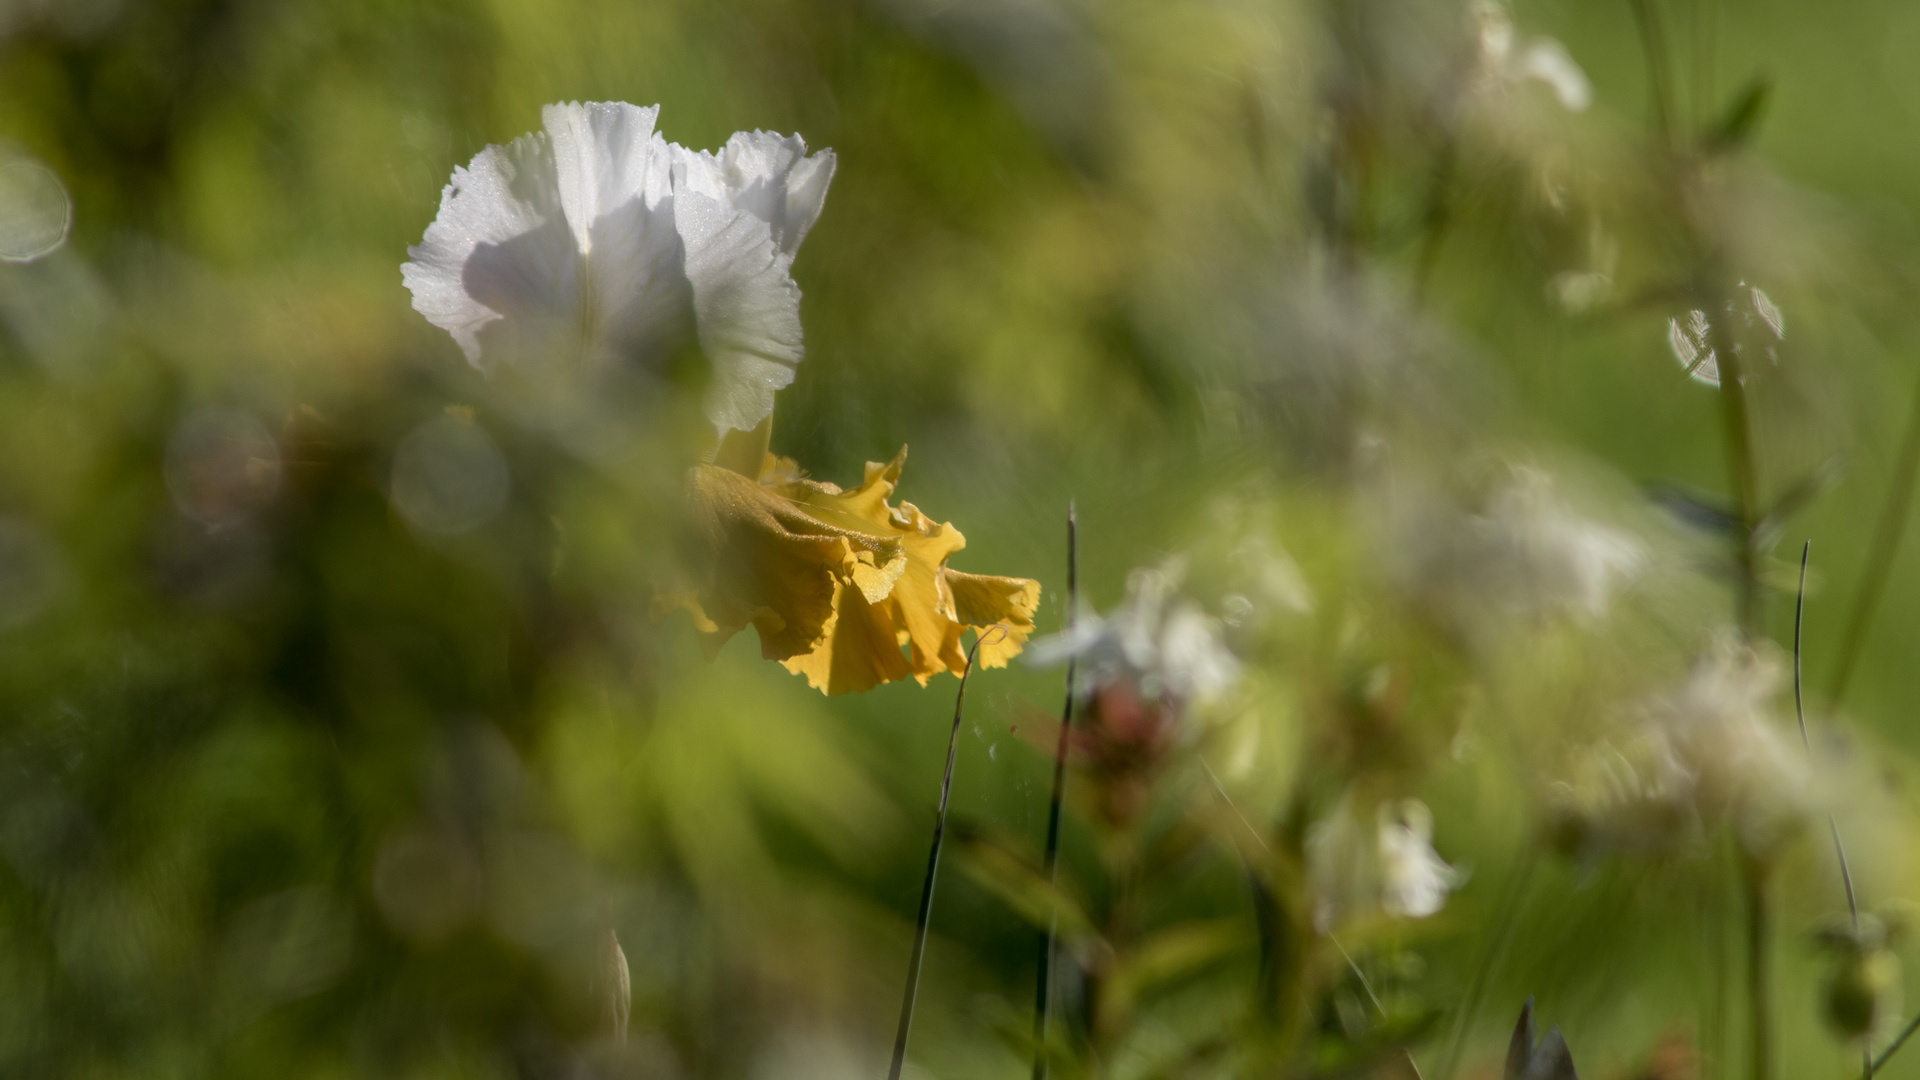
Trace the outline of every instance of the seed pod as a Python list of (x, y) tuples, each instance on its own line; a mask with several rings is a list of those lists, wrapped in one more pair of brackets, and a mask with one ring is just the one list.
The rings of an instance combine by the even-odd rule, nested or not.
[(1884, 948), (1868, 951), (1843, 953), (1836, 958), (1836, 965), (1825, 986), (1824, 1012), (1828, 1023), (1845, 1038), (1857, 1038), (1868, 1034), (1878, 1021), (1888, 991), (1898, 979), (1898, 961), (1894, 954)]

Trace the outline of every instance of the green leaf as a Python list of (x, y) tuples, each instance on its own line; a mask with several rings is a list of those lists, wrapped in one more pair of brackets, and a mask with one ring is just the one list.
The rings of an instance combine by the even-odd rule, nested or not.
[(1708, 151), (1718, 153), (1738, 149), (1748, 143), (1762, 118), (1772, 95), (1773, 83), (1768, 76), (1760, 75), (1752, 79), (1733, 100), (1721, 117), (1704, 135), (1703, 142)]

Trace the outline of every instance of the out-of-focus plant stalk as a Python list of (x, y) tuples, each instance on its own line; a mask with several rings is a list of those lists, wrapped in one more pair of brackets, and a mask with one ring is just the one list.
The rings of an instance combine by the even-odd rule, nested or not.
[(1664, 146), (1672, 146), (1674, 112), (1669, 59), (1664, 30), (1657, 11), (1649, 0), (1631, 0), (1631, 6), (1648, 64), (1649, 84), (1653, 101), (1656, 129)]
[[(1717, 361), (1724, 451), (1737, 514), (1735, 619), (1742, 635), (1752, 642), (1761, 632), (1761, 589), (1758, 534), (1762, 514), (1757, 463), (1744, 363), (1731, 330), (1730, 275), (1722, 261), (1723, 244), (1696, 217), (1695, 242), (1703, 257), (1694, 278), (1701, 309), (1709, 313), (1709, 345)], [(1745, 938), (1751, 1080), (1769, 1080), (1772, 1074), (1772, 1039), (1769, 985), (1767, 868), (1761, 860), (1743, 852), (1738, 862), (1746, 915)], [(1633, 0), (1632, 6), (1645, 52), (1659, 135), (1670, 156), (1683, 204), (1700, 195), (1706, 181), (1693, 155), (1674, 155), (1674, 108), (1669, 54), (1659, 14), (1649, 0)]]
[(1916, 477), (1920, 472), (1920, 383), (1916, 383), (1915, 395), (1882, 512), (1878, 522), (1858, 592), (1840, 640), (1839, 650), (1827, 690), (1828, 708), (1837, 711), (1850, 684), (1861, 647), (1875, 617), (1890, 569), (1909, 518)]
[(1529, 845), (1509, 874), (1494, 912), (1491, 933), (1475, 967), (1454, 1023), (1445, 1056), (1435, 1074), (1437, 1080), (1450, 1080), (1457, 1068), (1466, 1040), (1477, 1017), (1491, 973), (1504, 957), (1511, 940), (1519, 909), (1532, 879), (1537, 857), (1535, 848)]
[[(1760, 599), (1759, 554), (1756, 541), (1761, 513), (1757, 470), (1743, 360), (1728, 328), (1729, 318), (1721, 314), (1729, 309), (1726, 289), (1717, 286), (1703, 298), (1713, 314), (1708, 335), (1720, 372), (1719, 396), (1725, 449), (1738, 518), (1736, 564), (1739, 576), (1735, 618), (1743, 634), (1751, 641), (1760, 632)], [(1725, 275), (1716, 273), (1714, 280), (1723, 280)]]
[(1458, 147), (1456, 137), (1449, 131), (1433, 165), (1427, 202), (1424, 212), (1421, 241), (1415, 272), (1414, 299), (1416, 305), (1425, 306), (1432, 277), (1452, 218), (1451, 191), (1458, 166)]
[[(1044, 862), (1044, 873), (1050, 887), (1057, 888), (1058, 877), (1057, 866), (1067, 754), (1075, 704), (1076, 654), (1070, 654), (1067, 662), (1065, 698), (1056, 746)], [(1049, 1020), (1052, 980), (1052, 969), (1058, 925), (1058, 909), (1056, 900), (1039, 952), (1035, 1007), (1033, 1080), (1046, 1080), (1049, 1063)], [(1072, 633), (1077, 609), (1077, 518), (1074, 504), (1070, 500), (1067, 518), (1067, 588), (1065, 629)]]
[(1747, 972), (1750, 1019), (1750, 1053), (1751, 1075), (1755, 1080), (1765, 1080), (1772, 1075), (1772, 1040), (1769, 983), (1771, 969), (1767, 938), (1769, 930), (1768, 895), (1768, 867), (1759, 859), (1743, 853), (1741, 861), (1742, 878), (1747, 900), (1746, 942), (1748, 963)]
[[(1719, 365), (1722, 423), (1731, 482), (1734, 489), (1738, 519), (1736, 562), (1739, 575), (1735, 617), (1743, 635), (1750, 641), (1760, 634), (1760, 588), (1757, 535), (1760, 515), (1757, 471), (1743, 365), (1728, 327), (1726, 290), (1719, 286), (1708, 293), (1709, 309), (1714, 312), (1709, 337)], [(1769, 986), (1767, 867), (1761, 860), (1742, 853), (1740, 871), (1746, 902), (1746, 948), (1751, 1080), (1769, 1080), (1772, 1074), (1772, 1040)], [(1724, 274), (1717, 273), (1709, 280), (1724, 281)]]

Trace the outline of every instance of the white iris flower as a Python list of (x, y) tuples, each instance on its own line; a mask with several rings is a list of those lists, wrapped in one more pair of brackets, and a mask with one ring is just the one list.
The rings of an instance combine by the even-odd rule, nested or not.
[(500, 366), (656, 364), (693, 330), (712, 367), (705, 412), (719, 429), (750, 430), (772, 411), (774, 393), (791, 382), (804, 353), (799, 314), (800, 291), (789, 272), (799, 245), (820, 214), (836, 163), (831, 150), (807, 155), (804, 139), (767, 132), (736, 133), (717, 155), (669, 143), (654, 129), (658, 110), (621, 103), (568, 103), (545, 106), (542, 130), (482, 151), (445, 187), (438, 215), (401, 270), (418, 311), (454, 337), (472, 364), (487, 372)]

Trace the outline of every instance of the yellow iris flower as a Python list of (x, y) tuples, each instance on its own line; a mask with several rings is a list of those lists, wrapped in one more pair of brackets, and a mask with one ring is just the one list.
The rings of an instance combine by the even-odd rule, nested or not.
[(692, 469), (689, 494), (695, 524), (712, 561), (700, 584), (660, 598), (656, 609), (688, 609), (712, 652), (750, 623), (758, 631), (763, 653), (829, 695), (857, 692), (911, 676), (924, 685), (941, 670), (959, 674), (966, 666), (963, 631), (1004, 625), (1006, 633), (982, 644), (978, 658), (983, 667), (1003, 666), (1021, 651), (1031, 632), (1041, 586), (1034, 580), (970, 574), (948, 568), (947, 561), (966, 541), (951, 524), (936, 522), (910, 503), (890, 504), (908, 452), (903, 448), (889, 463), (867, 463), (863, 483), (850, 490), (804, 478), (794, 460), (762, 452), (757, 475), (725, 464), (703, 464)]

